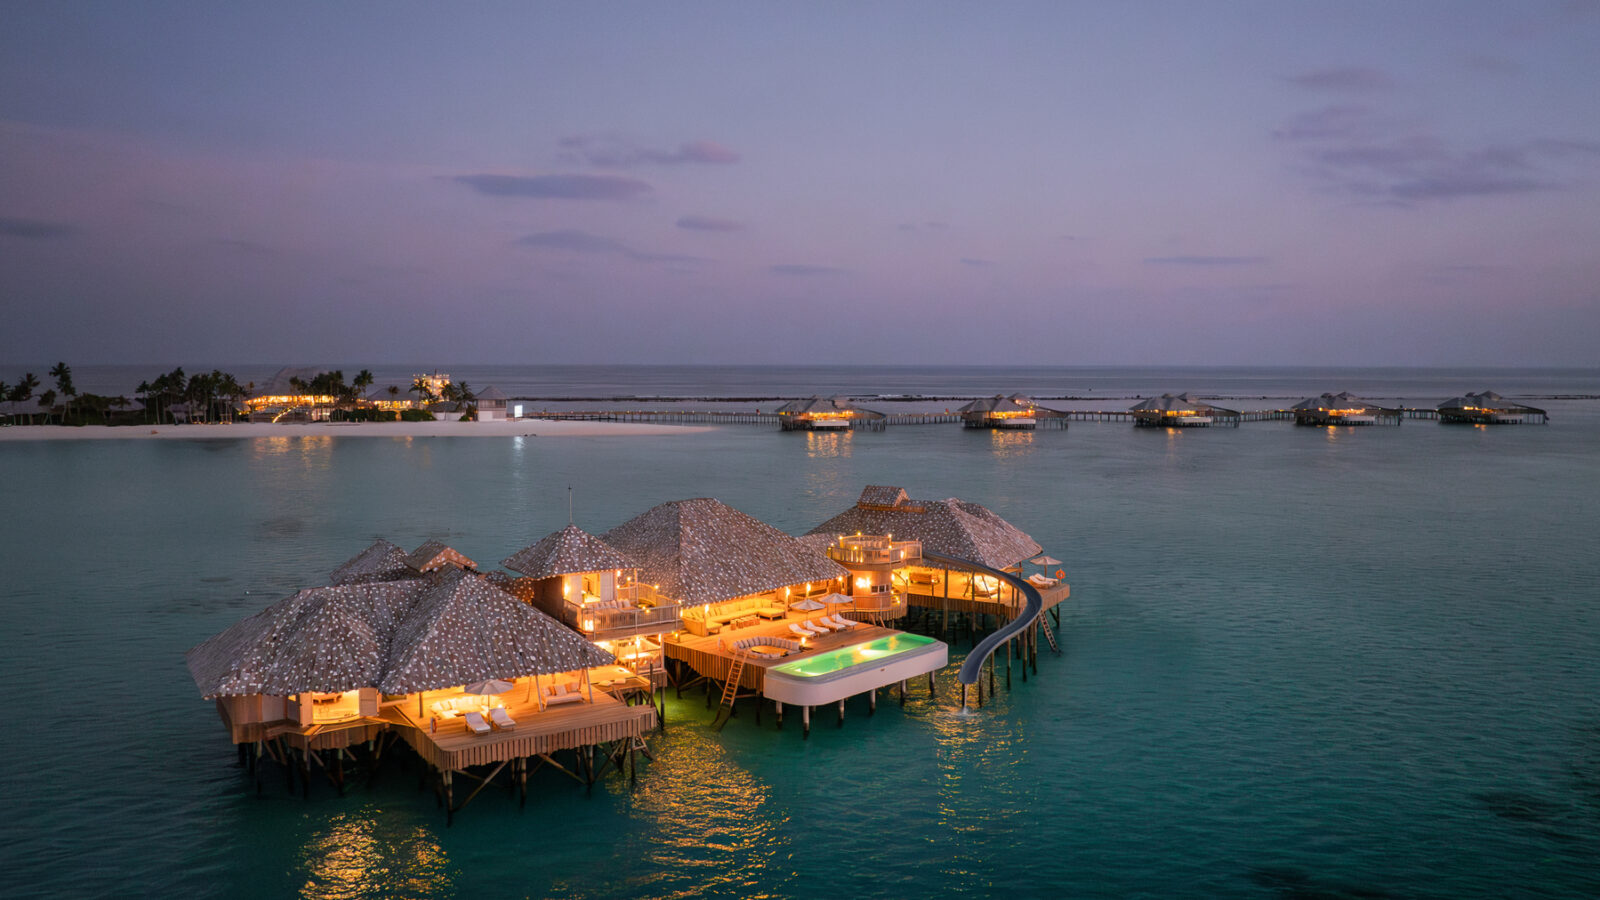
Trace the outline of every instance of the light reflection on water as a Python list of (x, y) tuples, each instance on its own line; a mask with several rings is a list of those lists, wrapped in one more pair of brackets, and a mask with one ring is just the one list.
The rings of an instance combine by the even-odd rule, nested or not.
[(813, 459), (825, 459), (850, 457), (854, 432), (850, 430), (823, 432), (809, 430), (805, 432), (806, 438), (807, 456)]
[(1023, 459), (1034, 451), (1035, 435), (1033, 431), (995, 429), (990, 431), (990, 445), (992, 453), (996, 458), (1007, 459)]
[(369, 808), (333, 815), (323, 827), (316, 829), (300, 849), (299, 857), (306, 879), (300, 890), (301, 896), (318, 900), (375, 897), (428, 897), (447, 896), (453, 892), (452, 873), (448, 857), (431, 828), (413, 827), (399, 833), (379, 822), (374, 810)]

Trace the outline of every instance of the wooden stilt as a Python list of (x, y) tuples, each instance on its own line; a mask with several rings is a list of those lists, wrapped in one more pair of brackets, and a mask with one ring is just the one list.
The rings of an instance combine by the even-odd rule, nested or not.
[(844, 721), (845, 705), (845, 699), (838, 700), (838, 726), (842, 727)]
[(930, 695), (930, 699), (936, 696), (936, 687), (935, 676), (933, 672), (929, 672), (927, 676)]
[(907, 690), (907, 681), (903, 679), (899, 684), (899, 702), (902, 707), (905, 705)]
[(803, 738), (808, 738), (810, 729), (811, 706), (802, 706), (803, 732)]
[(876, 708), (876, 698), (877, 688), (872, 688), (869, 692), (869, 715), (875, 714)]
[(1012, 687), (1011, 675), (1012, 661), (1012, 646), (1014, 639), (1005, 642), (1005, 655), (1006, 665), (1005, 669), (1006, 681), (1006, 686), (1009, 691)]
[(453, 825), (453, 815), (455, 810), (453, 802), (453, 782), (451, 770), (445, 770), (442, 776), (445, 808), (447, 812), (447, 827)]
[(313, 751), (310, 749), (309, 744), (302, 750), (302, 792), (304, 799), (309, 797), (311, 755)]
[(780, 701), (774, 701), (775, 705), (775, 711), (777, 723), (777, 728), (781, 730), (783, 723), (783, 703)]

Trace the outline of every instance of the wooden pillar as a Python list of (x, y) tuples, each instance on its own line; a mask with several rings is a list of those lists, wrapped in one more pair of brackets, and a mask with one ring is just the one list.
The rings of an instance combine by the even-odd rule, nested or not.
[(838, 726), (842, 727), (844, 721), (845, 705), (845, 699), (838, 700)]
[(1012, 664), (1012, 646), (1015, 639), (1013, 638), (1005, 641), (1005, 653), (1006, 665), (1005, 669), (1006, 677), (1006, 686), (1009, 691), (1012, 687), (1011, 672)]
[(453, 773), (451, 770), (444, 770), (442, 777), (443, 783), (444, 801), (447, 812), (447, 827), (453, 824), (453, 814), (455, 810), (453, 803), (453, 781), (452, 777)]
[(783, 722), (783, 703), (780, 701), (774, 701), (777, 723), (777, 727), (781, 730)]
[(875, 687), (869, 691), (869, 715), (875, 714), (876, 706), (876, 700), (877, 688)]
[(907, 681), (903, 679), (899, 684), (899, 701), (901, 706), (903, 707), (906, 700), (907, 686)]
[(929, 672), (927, 676), (930, 695), (930, 699), (936, 697), (936, 686), (935, 675), (933, 672)]
[(803, 738), (808, 738), (810, 729), (811, 706), (802, 706), (803, 712), (802, 711), (803, 722)]

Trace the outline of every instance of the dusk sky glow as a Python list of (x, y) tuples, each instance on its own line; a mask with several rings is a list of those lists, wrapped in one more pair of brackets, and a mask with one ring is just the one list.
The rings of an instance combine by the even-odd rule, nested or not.
[(610, 3), (67, 3), (5, 3), (0, 35), (0, 360), (93, 363), (511, 363), (1600, 365), (1600, 2)]

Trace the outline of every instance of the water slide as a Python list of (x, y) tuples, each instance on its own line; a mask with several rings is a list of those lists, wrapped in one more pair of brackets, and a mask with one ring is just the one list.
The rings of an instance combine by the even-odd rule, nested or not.
[(924, 552), (922, 558), (934, 563), (970, 569), (997, 577), (1009, 583), (1023, 595), (1024, 603), (1019, 614), (980, 642), (965, 658), (957, 675), (958, 682), (965, 686), (977, 683), (981, 676), (982, 667), (991, 655), (1007, 641), (1020, 634), (1033, 625), (1042, 611), (1042, 596), (1033, 585), (1018, 577), (969, 560)]

